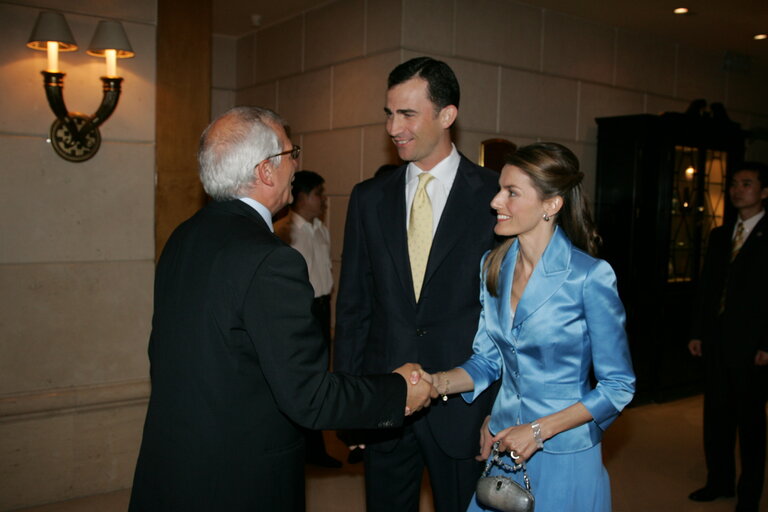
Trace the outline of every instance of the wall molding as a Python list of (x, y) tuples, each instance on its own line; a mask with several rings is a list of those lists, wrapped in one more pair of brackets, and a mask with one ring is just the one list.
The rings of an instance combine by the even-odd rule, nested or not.
[(99, 409), (104, 409), (122, 407), (129, 405), (139, 405), (148, 402), (151, 386), (148, 378), (121, 382), (44, 390), (32, 393), (0, 395), (0, 423), (33, 419), (37, 417), (45, 417), (84, 412)]

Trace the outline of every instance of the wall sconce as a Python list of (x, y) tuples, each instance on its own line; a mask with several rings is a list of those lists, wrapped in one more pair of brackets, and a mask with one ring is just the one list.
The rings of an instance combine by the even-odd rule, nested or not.
[(83, 162), (93, 157), (100, 147), (101, 137), (98, 127), (107, 120), (116, 108), (120, 95), (122, 78), (116, 75), (116, 59), (133, 57), (134, 53), (122, 25), (116, 21), (100, 21), (87, 52), (91, 56), (104, 56), (106, 60), (106, 75), (101, 77), (103, 84), (103, 96), (101, 104), (95, 113), (91, 115), (68, 111), (63, 98), (63, 84), (65, 73), (59, 71), (58, 60), (58, 52), (75, 51), (78, 47), (63, 15), (57, 12), (43, 11), (39, 15), (27, 45), (34, 50), (46, 50), (48, 54), (48, 69), (41, 72), (44, 78), (44, 86), (49, 105), (56, 116), (50, 130), (50, 141), (56, 153), (66, 160), (73, 162)]

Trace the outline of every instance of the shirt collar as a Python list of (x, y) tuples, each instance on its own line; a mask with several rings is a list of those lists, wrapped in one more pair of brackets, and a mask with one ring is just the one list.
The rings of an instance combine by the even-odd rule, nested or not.
[(297, 228), (301, 228), (305, 226), (311, 229), (315, 229), (321, 221), (316, 218), (311, 222), (304, 218), (299, 214), (294, 211), (290, 212), (291, 217), (291, 221)]
[(272, 220), (272, 215), (268, 208), (257, 201), (249, 197), (240, 197), (238, 199), (252, 207), (263, 218), (270, 230), (270, 231), (274, 232)]
[(738, 222), (742, 222), (744, 226), (745, 233), (750, 233), (757, 223), (761, 220), (765, 213), (764, 209), (760, 211), (760, 212), (745, 220), (738, 219), (736, 225), (738, 225)]
[(407, 182), (418, 179), (418, 175), (424, 172), (428, 172), (441, 184), (449, 188), (452, 184), (456, 174), (460, 160), (460, 156), (454, 144), (451, 144), (451, 151), (449, 155), (437, 164), (429, 171), (423, 171), (413, 162), (408, 163), (406, 178)]

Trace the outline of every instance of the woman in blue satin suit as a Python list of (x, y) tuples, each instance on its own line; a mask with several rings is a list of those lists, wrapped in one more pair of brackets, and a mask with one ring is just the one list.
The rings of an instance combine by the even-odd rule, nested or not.
[[(615, 274), (607, 262), (593, 258), (597, 237), (582, 190), (578, 161), (569, 149), (555, 143), (537, 143), (519, 149), (507, 162), (500, 176), (500, 190), (490, 204), (497, 212), (496, 234), (511, 237), (484, 257), (481, 267), (482, 282), (480, 296), (483, 308), (470, 359), (457, 368), (430, 376), (437, 395), (461, 392), (468, 403), (501, 377), (502, 383), (491, 414), (484, 427), (481, 458), (489, 457), (491, 443), (498, 441), (506, 463), (512, 465), (511, 454), (526, 461), (538, 512), (587, 511), (610, 511), (611, 505), (609, 478), (601, 460), (601, 435), (633, 397), (635, 381), (624, 328), (625, 312), (617, 293)], [(491, 474), (503, 474), (522, 483), (522, 471), (508, 473), (495, 465)], [(474, 498), (468, 510), (486, 510)]]

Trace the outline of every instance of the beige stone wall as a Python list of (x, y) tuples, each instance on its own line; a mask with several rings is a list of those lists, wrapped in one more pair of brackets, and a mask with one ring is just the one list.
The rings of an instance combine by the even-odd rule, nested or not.
[[(710, 54), (644, 34), (637, 34), (507, 0), (338, 0), (220, 46), (213, 59), (236, 64), (236, 74), (220, 92), (219, 111), (235, 104), (258, 104), (278, 110), (291, 125), (293, 140), (304, 148), (300, 167), (317, 171), (326, 178), (334, 265), (338, 272), (348, 196), (354, 184), (372, 175), (380, 164), (397, 160), (384, 131), (383, 108), (387, 74), (397, 64), (417, 55), (430, 55), (450, 63), (460, 80), (462, 94), (457, 133), (457, 147), (470, 158), (477, 161), (481, 140), (503, 136), (521, 145), (539, 140), (553, 140), (570, 146), (580, 158), (589, 195), (595, 187), (597, 117), (685, 110), (693, 98), (724, 103), (730, 116), (746, 129), (768, 126), (768, 96), (764, 92), (768, 70), (756, 66), (748, 73), (723, 71), (723, 54)], [(768, 143), (751, 144), (747, 156), (768, 160)]]
[[(0, 188), (0, 511), (130, 486), (148, 393), (146, 346), (151, 319), (154, 246), (155, 0), (66, 3), (58, 0), (0, 2), (0, 40), (4, 49), (0, 57), (0, 173), (3, 179)], [(122, 97), (113, 116), (101, 127), (102, 147), (94, 158), (78, 165), (59, 158), (45, 140), (54, 117), (47, 104), (40, 73), (46, 66), (46, 55), (24, 46), (41, 9), (63, 10), (80, 49), (60, 55), (60, 68), (66, 73), (64, 95), (69, 110), (94, 113), (102, 97), (100, 76), (104, 74), (104, 61), (85, 54), (99, 18), (121, 19), (137, 57), (118, 60), (118, 73), (124, 77)]]

